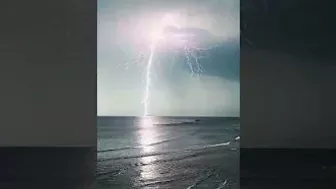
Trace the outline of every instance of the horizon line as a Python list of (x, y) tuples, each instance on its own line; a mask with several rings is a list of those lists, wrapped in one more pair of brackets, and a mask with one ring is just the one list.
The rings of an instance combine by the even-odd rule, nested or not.
[(189, 115), (181, 115), (183, 116), (179, 115), (150, 115), (144, 116), (128, 115), (97, 115), (97, 117), (201, 117), (218, 118), (240, 118), (240, 116), (205, 116)]

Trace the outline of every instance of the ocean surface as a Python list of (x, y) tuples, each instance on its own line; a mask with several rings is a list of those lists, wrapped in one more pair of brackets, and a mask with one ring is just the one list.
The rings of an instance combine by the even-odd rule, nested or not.
[(99, 117), (98, 120), (97, 181), (94, 188), (100, 189), (115, 188), (122, 189), (127, 188), (170, 189), (181, 189), (204, 188), (209, 189), (232, 188), (239, 188), (239, 141), (240, 123), (239, 118), (224, 118), (172, 117)]

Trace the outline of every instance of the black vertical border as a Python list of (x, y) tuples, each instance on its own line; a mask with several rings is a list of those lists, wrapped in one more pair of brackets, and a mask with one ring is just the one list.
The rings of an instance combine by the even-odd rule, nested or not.
[(1, 88), (0, 109), (1, 114), (0, 123), (0, 188), (91, 188), (94, 179), (96, 168), (96, 152), (97, 76), (97, 0), (2, 0), (0, 4), (0, 85)]
[(240, 179), (242, 189), (253, 188), (263, 189), (270, 188), (335, 188), (336, 146), (335, 96), (336, 70), (335, 46), (336, 42), (334, 22), (335, 18), (335, 2), (331, 1), (303, 0), (241, 0), (241, 59), (240, 64), (241, 84), (241, 132)]

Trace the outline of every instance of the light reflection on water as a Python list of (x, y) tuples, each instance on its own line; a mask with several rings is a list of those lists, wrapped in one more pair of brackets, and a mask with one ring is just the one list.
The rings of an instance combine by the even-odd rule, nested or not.
[(155, 149), (155, 147), (150, 145), (150, 144), (155, 143), (156, 139), (157, 134), (158, 136), (158, 131), (153, 124), (155, 120), (154, 119), (153, 117), (143, 117), (141, 121), (141, 129), (139, 132), (139, 143), (141, 147), (142, 145), (142, 149), (144, 153), (149, 153), (154, 151)]
[[(230, 120), (218, 121), (214, 118), (209, 121), (201, 119), (200, 123), (183, 124), (191, 122), (197, 118), (176, 118), (154, 117), (143, 117), (139, 118), (128, 118), (124, 120), (125, 124), (117, 118), (113, 118), (110, 122), (114, 121), (112, 125), (102, 126), (100, 131), (105, 138), (100, 138), (100, 140), (107, 139), (114, 141), (107, 143), (106, 152), (97, 153), (99, 158), (108, 160), (99, 162), (99, 168), (98, 173), (102, 173), (98, 179), (112, 185), (105, 188), (130, 188), (126, 186), (123, 187), (126, 183), (132, 185), (132, 188), (178, 188), (185, 188), (192, 187), (200, 181), (198, 180), (207, 179), (198, 187), (213, 188), (223, 188), (227, 187), (225, 180), (235, 182), (236, 176), (234, 171), (237, 164), (234, 151), (239, 147), (239, 131), (235, 125), (233, 127)], [(119, 145), (120, 141), (125, 142), (125, 145)], [(215, 176), (207, 177), (211, 173)], [(226, 150), (229, 148), (234, 150)]]
[[(159, 129), (154, 125), (155, 119), (156, 118), (150, 117), (143, 117), (141, 121), (141, 129), (139, 135), (139, 143), (142, 147), (141, 150), (146, 154), (154, 152), (158, 149), (153, 145), (148, 145), (154, 143), (155, 143), (157, 139), (156, 137), (159, 133)], [(155, 161), (155, 156), (148, 156), (140, 158), (141, 165), (142, 163), (141, 169), (141, 173), (140, 173), (142, 182), (143, 181), (147, 181), (151, 179), (155, 179), (158, 175), (158, 168), (155, 164), (151, 164), (151, 162)]]

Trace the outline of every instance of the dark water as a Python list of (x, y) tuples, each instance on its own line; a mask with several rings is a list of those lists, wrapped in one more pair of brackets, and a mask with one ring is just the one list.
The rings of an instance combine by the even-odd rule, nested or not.
[(140, 118), (130, 117), (100, 117), (98, 120), (98, 131), (97, 182), (95, 188), (99, 189), (112, 188), (154, 188), (158, 189), (165, 188), (183, 189), (200, 188), (239, 188), (237, 183), (239, 179), (239, 133), (240, 122), (238, 118), (189, 118), (155, 117)]

